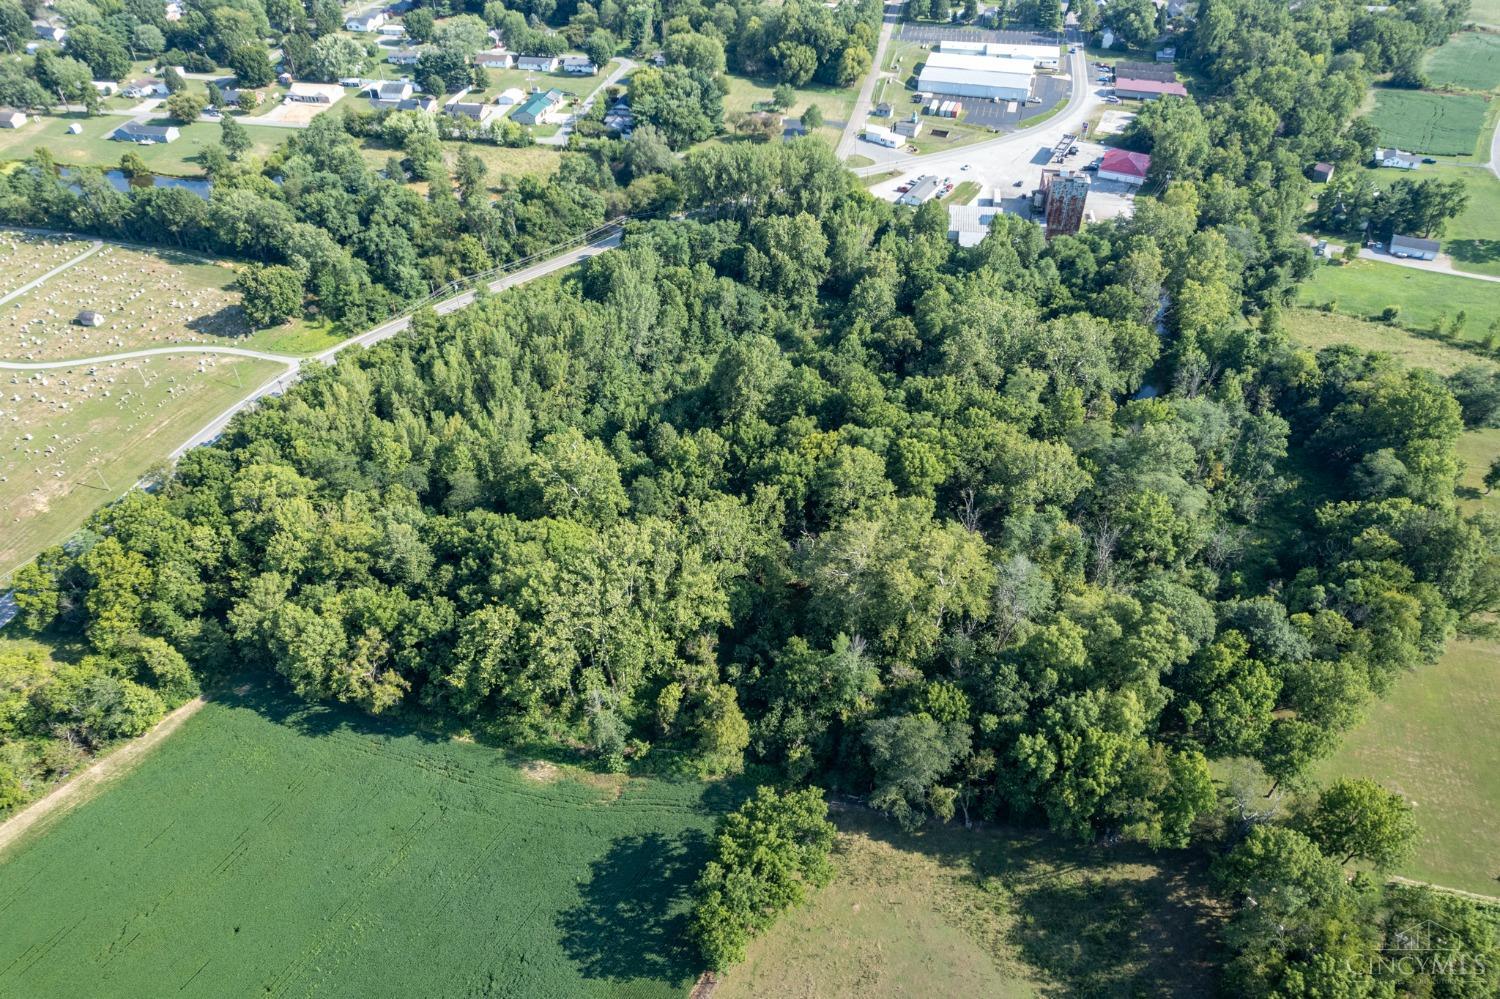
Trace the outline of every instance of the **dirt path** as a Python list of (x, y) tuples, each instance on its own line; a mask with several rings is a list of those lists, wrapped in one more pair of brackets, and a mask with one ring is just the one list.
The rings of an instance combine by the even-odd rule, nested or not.
[(1402, 885), (1426, 888), (1433, 891), (1465, 898), (1490, 905), (1500, 906), (1500, 896), (1482, 894), (1449, 887), (1434, 883), (1392, 875), (1387, 878), (1388, 882)]
[(146, 734), (123, 745), (65, 781), (46, 795), (27, 806), (0, 825), (0, 856), (11, 845), (21, 839), (31, 828), (88, 800), (102, 784), (129, 771), (185, 721), (204, 706), (205, 700), (200, 697), (191, 700), (171, 712)]

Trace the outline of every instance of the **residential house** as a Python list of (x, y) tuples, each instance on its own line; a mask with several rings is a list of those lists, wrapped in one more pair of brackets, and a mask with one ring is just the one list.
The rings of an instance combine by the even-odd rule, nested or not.
[(544, 92), (540, 91), (533, 94), (511, 113), (511, 119), (523, 125), (535, 125), (544, 121), (562, 103), (563, 95), (555, 88)]
[(903, 143), (903, 138), (890, 130), (881, 126), (872, 125), (867, 123), (862, 132), (862, 136), (866, 141), (889, 148), (899, 148)]
[(492, 103), (481, 101), (466, 101), (461, 99), (468, 91), (463, 91), (453, 97), (444, 104), (443, 111), (450, 115), (466, 117), (483, 124), (487, 122), (492, 118), (504, 113), (504, 109)]
[(346, 19), (344, 27), (347, 31), (359, 33), (367, 33), (377, 31), (388, 19), (386, 13), (382, 10), (376, 10), (354, 15)]
[(414, 90), (413, 86), (407, 79), (392, 81), (374, 81), (368, 87), (369, 97), (376, 108), (393, 108), (402, 102), (412, 98)]
[(1331, 181), (1335, 172), (1335, 165), (1325, 162), (1316, 162), (1310, 170), (1312, 180), (1317, 183), (1321, 183), (1325, 184)]
[(1408, 170), (1417, 170), (1421, 164), (1420, 157), (1413, 154), (1404, 152), (1396, 148), (1377, 147), (1374, 153), (1373, 161), (1376, 166)]
[(0, 108), (0, 128), (18, 129), (28, 122), (28, 117), (23, 111), (6, 108)]
[(1111, 72), (1114, 76), (1133, 79), (1158, 80), (1164, 82), (1176, 82), (1177, 78), (1175, 69), (1171, 66), (1132, 61), (1121, 61), (1113, 67)]
[(384, 37), (398, 39), (406, 36), (406, 29), (402, 24), (388, 23), (379, 27), (378, 34)]
[(890, 103), (884, 102), (879, 102), (875, 107), (872, 113), (875, 117), (888, 118), (893, 114), (893, 109)]
[(594, 75), (598, 70), (596, 64), (586, 56), (580, 55), (576, 56), (567, 56), (562, 59), (562, 68), (565, 73), (577, 75)]
[(1389, 252), (1394, 256), (1400, 258), (1410, 258), (1422, 260), (1435, 260), (1440, 250), (1440, 243), (1435, 240), (1399, 235), (1394, 235), (1391, 239), (1389, 245)]
[(1104, 153), (1097, 175), (1100, 180), (1114, 181), (1134, 186), (1143, 184), (1150, 170), (1151, 157), (1146, 154), (1112, 147)]
[(477, 53), (472, 60), (474, 64), (483, 68), (504, 70), (512, 68), (515, 64), (515, 56), (510, 52), (502, 48), (497, 48), (492, 50)]
[(127, 83), (121, 90), (121, 94), (126, 97), (139, 99), (148, 98), (163, 98), (169, 95), (169, 90), (163, 80), (152, 78), (144, 78)]
[(519, 55), (516, 60), (516, 68), (529, 71), (554, 72), (558, 69), (559, 61), (558, 56), (528, 55)]
[(91, 81), (91, 85), (100, 96), (105, 97), (112, 96), (119, 92), (120, 87), (118, 83), (113, 81), (107, 81), (98, 80)]
[(126, 141), (147, 144), (175, 142), (180, 136), (180, 130), (174, 126), (154, 126), (131, 121), (116, 128), (111, 134), (111, 138), (118, 141)]
[(66, 28), (60, 25), (42, 21), (33, 22), (35, 36), (40, 40), (61, 43), (65, 40), (67, 33)]
[(495, 99), (495, 104), (503, 108), (516, 106), (524, 102), (526, 98), (526, 93), (518, 87), (511, 87), (501, 92)]
[(922, 128), (922, 122), (913, 114), (907, 119), (895, 122), (891, 125), (891, 130), (897, 134), (907, 138), (914, 138), (918, 136)]
[(421, 54), (420, 50), (415, 48), (405, 48), (392, 51), (386, 57), (386, 62), (393, 65), (402, 66), (413, 66), (417, 64)]

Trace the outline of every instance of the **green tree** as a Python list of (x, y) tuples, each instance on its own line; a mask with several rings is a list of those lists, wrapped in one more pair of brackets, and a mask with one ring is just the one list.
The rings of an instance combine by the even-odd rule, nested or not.
[(721, 820), (712, 842), (712, 855), (695, 888), (691, 931), (709, 968), (723, 969), (742, 960), (748, 940), (769, 926), (784, 911), (803, 902), (809, 888), (823, 887), (833, 876), (829, 857), (836, 830), (826, 817), (827, 807), (817, 787), (781, 793), (762, 785), (748, 802)]
[(237, 281), (242, 293), (242, 306), (247, 318), (255, 326), (261, 328), (277, 325), (301, 313), (304, 295), (303, 274), (295, 268), (282, 265), (249, 265), (239, 273)]
[(204, 95), (191, 93), (184, 91), (170, 95), (166, 102), (166, 110), (170, 117), (184, 124), (191, 123), (197, 120), (207, 106), (207, 100)]
[(221, 120), (221, 143), (232, 158), (237, 160), (244, 156), (253, 147), (253, 141), (247, 128), (232, 116), (226, 115)]
[(230, 53), (228, 63), (234, 72), (238, 87), (243, 88), (257, 88), (270, 85), (275, 79), (275, 70), (271, 63), (264, 44), (256, 43), (238, 47)]
[(1368, 861), (1378, 868), (1387, 868), (1399, 862), (1411, 851), (1417, 832), (1417, 825), (1410, 805), (1399, 795), (1387, 791), (1373, 781), (1365, 779), (1342, 779), (1322, 790), (1313, 809), (1303, 818), (1302, 826), (1308, 836), (1330, 855), (1341, 855), (1343, 864), (1355, 859)]

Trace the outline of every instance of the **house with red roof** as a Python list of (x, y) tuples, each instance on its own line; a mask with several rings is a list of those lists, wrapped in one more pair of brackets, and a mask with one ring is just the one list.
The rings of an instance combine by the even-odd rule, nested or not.
[(1115, 181), (1136, 186), (1143, 184), (1150, 170), (1151, 158), (1148, 154), (1115, 148), (1107, 149), (1100, 164), (1097, 176), (1100, 180)]
[(1164, 96), (1187, 97), (1188, 93), (1185, 87), (1179, 82), (1153, 79), (1145, 79), (1117, 76), (1114, 87), (1116, 97), (1149, 100)]

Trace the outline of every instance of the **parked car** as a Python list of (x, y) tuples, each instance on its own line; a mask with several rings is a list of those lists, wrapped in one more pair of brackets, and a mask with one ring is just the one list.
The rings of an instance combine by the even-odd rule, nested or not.
[(1110, 104), (1119, 104), (1123, 102), (1119, 97), (1113, 96), (1106, 96), (1103, 102)]
[(1020, 187), (1024, 186), (1024, 180), (1018, 180), (1013, 183), (1012, 187)]
[(961, 171), (967, 171), (971, 169), (971, 164), (966, 163), (961, 166)]

